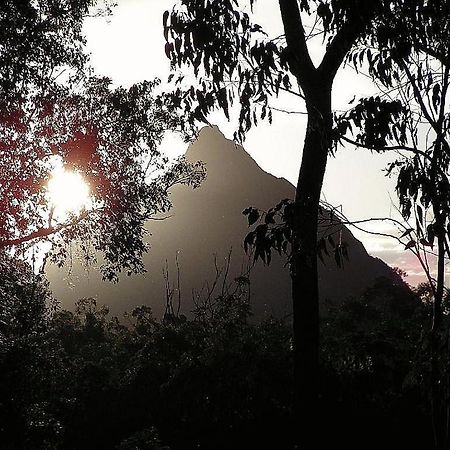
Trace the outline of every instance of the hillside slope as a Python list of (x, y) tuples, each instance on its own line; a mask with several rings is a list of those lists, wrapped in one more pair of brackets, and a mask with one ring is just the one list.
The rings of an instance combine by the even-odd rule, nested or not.
[[(213, 282), (216, 272), (214, 260), (219, 269), (225, 266), (229, 252), (232, 256), (227, 280), (231, 281), (249, 267), (249, 259), (243, 249), (242, 242), (248, 230), (246, 219), (241, 211), (250, 205), (266, 210), (285, 198), (292, 198), (295, 191), (293, 186), (284, 179), (277, 178), (263, 171), (243, 148), (226, 139), (216, 128), (204, 128), (200, 133), (198, 140), (189, 146), (185, 156), (192, 161), (203, 160), (207, 168), (207, 178), (197, 190), (182, 186), (175, 187), (170, 194), (173, 207), (167, 220), (149, 222), (149, 240), (151, 247), (144, 260), (148, 272), (144, 275), (125, 277), (116, 285), (102, 282), (98, 273), (93, 268), (87, 273), (75, 262), (69, 280), (61, 280), (67, 273), (50, 266), (47, 272), (53, 291), (64, 307), (70, 307), (77, 298), (91, 296), (108, 305), (113, 313), (118, 314), (144, 303), (150, 305), (158, 316), (163, 313), (165, 305), (165, 282), (162, 271), (167, 266), (171, 282), (177, 279), (176, 258), (180, 269), (181, 310), (186, 313), (193, 309), (193, 290), (198, 290)], [(380, 276), (394, 277), (392, 270), (382, 261), (369, 255), (361, 244), (348, 230), (344, 230), (342, 240), (348, 243), (349, 260), (343, 269), (339, 269), (332, 259), (323, 264), (319, 262), (320, 294), (323, 300), (339, 301), (349, 296), (358, 296)], [(285, 258), (275, 257), (269, 268), (259, 263), (254, 266), (250, 274), (253, 309), (258, 318), (270, 312), (279, 316), (290, 313), (290, 280)]]

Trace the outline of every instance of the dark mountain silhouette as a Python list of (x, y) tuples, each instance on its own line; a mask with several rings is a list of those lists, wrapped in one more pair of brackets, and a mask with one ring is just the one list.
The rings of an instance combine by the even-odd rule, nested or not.
[[(180, 272), (181, 311), (187, 313), (193, 309), (193, 290), (197, 291), (211, 289), (218, 270), (226, 268), (228, 256), (231, 249), (231, 255), (227, 280), (231, 282), (249, 267), (250, 259), (243, 250), (243, 240), (248, 231), (247, 220), (242, 214), (243, 209), (252, 206), (266, 210), (285, 198), (293, 198), (295, 188), (283, 178), (277, 178), (263, 171), (243, 148), (226, 139), (217, 128), (204, 128), (200, 133), (198, 140), (189, 146), (185, 156), (192, 161), (203, 160), (207, 168), (207, 178), (199, 189), (194, 190), (183, 186), (176, 186), (171, 193), (173, 207), (167, 219), (160, 221), (150, 221), (149, 226), (151, 248), (145, 258), (147, 274), (122, 278), (119, 284), (104, 283), (96, 270), (84, 271), (79, 263), (73, 263), (70, 276), (54, 267), (49, 267), (48, 274), (53, 291), (64, 307), (69, 307), (80, 297), (96, 297), (100, 303), (106, 303), (115, 314), (145, 303), (152, 307), (156, 315), (161, 315), (165, 307), (165, 281), (162, 270), (167, 267), (169, 282), (177, 288), (177, 259)], [(350, 296), (358, 296), (380, 276), (396, 278), (395, 273), (382, 260), (369, 256), (362, 244), (344, 227), (341, 238), (348, 244), (349, 261), (345, 262), (344, 269), (338, 268), (332, 257), (319, 265), (321, 300), (340, 301)], [(289, 274), (285, 258), (276, 256), (268, 267), (259, 262), (253, 267), (250, 274), (253, 312), (259, 317), (270, 312), (279, 316), (289, 314), (291, 307), (291, 291)], [(223, 288), (223, 278), (216, 286), (216, 294)], [(175, 289), (174, 302), (178, 303), (178, 291)]]

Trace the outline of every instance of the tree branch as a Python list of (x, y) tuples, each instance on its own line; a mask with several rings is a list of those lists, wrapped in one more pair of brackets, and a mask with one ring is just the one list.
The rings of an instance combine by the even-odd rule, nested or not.
[(338, 31), (328, 47), (321, 63), (318, 68), (318, 71), (329, 80), (333, 80), (336, 73), (343, 61), (346, 55), (354, 45), (355, 41), (363, 29), (363, 24), (362, 20), (355, 21), (350, 20), (344, 24)]
[(305, 33), (297, 0), (279, 0), (280, 10), (284, 27), (287, 46), (289, 53), (289, 61), (292, 73), (296, 76), (300, 83), (304, 84), (305, 80), (310, 80), (316, 71), (308, 50)]
[(342, 135), (338, 138), (357, 147), (363, 148), (374, 151), (378, 152), (391, 151), (405, 151), (420, 155), (427, 159), (431, 161), (431, 157), (429, 155), (422, 151), (413, 147), (410, 147), (402, 145), (391, 146), (381, 147), (374, 147), (365, 145), (357, 141), (351, 139)]
[(77, 224), (87, 217), (88, 211), (86, 210), (77, 218), (73, 221), (63, 223), (58, 225), (41, 228), (27, 235), (16, 238), (0, 241), (0, 248), (4, 248), (19, 245), (32, 240), (44, 238), (63, 230), (64, 229)]

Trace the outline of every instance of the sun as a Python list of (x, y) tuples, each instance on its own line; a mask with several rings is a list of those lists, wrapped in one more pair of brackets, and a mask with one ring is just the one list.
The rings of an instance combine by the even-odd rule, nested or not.
[(78, 214), (84, 209), (88, 208), (90, 203), (90, 190), (88, 185), (80, 173), (66, 170), (58, 167), (54, 169), (52, 176), (49, 181), (47, 186), (48, 198), (50, 203), (54, 209), (54, 217), (65, 218), (69, 213)]

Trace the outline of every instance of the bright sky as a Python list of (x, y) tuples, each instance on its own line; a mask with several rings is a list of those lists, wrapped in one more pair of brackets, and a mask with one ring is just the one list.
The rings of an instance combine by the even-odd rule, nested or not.
[[(118, 5), (109, 19), (99, 18), (86, 19), (85, 31), (92, 64), (98, 74), (109, 76), (115, 84), (127, 86), (145, 79), (161, 78), (164, 82), (169, 73), (169, 63), (165, 55), (162, 28), (162, 13), (174, 3), (167, 0), (118, 0)], [(341, 206), (347, 217), (354, 220), (372, 217), (398, 217), (393, 204), (395, 200), (394, 181), (385, 177), (383, 171), (392, 155), (377, 155), (363, 150), (341, 149), (335, 157), (329, 160), (324, 187), (324, 198), (333, 205)], [(283, 177), (296, 184), (305, 130), (305, 115), (274, 113), (274, 124), (263, 123), (250, 132), (244, 145), (246, 149), (262, 168), (276, 176)], [(419, 280), (414, 258), (390, 239), (372, 236), (353, 230), (354, 234), (362, 241), (369, 252), (394, 266), (398, 266), (409, 272), (409, 282), (413, 284)], [(355, 96), (366, 95), (374, 91), (370, 81), (350, 68), (340, 70), (334, 85), (333, 108), (346, 109), (350, 100)], [(277, 2), (260, 1), (256, 8), (257, 20), (270, 35), (282, 34), (281, 22)], [(236, 125), (227, 122), (222, 115), (216, 114), (209, 120), (216, 124), (228, 138), (232, 138)], [(173, 137), (164, 141), (164, 148), (169, 155), (182, 154), (187, 146)], [(303, 111), (303, 105), (293, 98), (284, 98), (277, 101), (276, 105), (290, 110)], [(390, 230), (388, 225), (379, 224), (371, 226), (371, 230), (382, 231)], [(320, 59), (320, 52), (313, 48), (313, 58)]]

